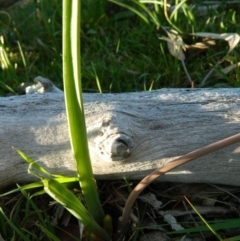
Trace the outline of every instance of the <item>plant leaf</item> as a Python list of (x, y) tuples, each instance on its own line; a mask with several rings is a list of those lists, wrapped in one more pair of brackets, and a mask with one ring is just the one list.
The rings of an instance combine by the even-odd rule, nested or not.
[(30, 241), (30, 239), (22, 233), (20, 229), (13, 224), (9, 218), (8, 220), (8, 218), (3, 211), (1, 207), (0, 208), (0, 215), (2, 215), (10, 226), (19, 236), (20, 238), (21, 236), (22, 240), (26, 241)]
[[(219, 220), (215, 220), (214, 223), (208, 222), (211, 223), (211, 227), (216, 231), (218, 230), (225, 229), (238, 228), (240, 225), (240, 220), (239, 218), (237, 219)], [(188, 228), (184, 230), (180, 230), (176, 231), (167, 232), (167, 234), (178, 234), (185, 233), (197, 233), (207, 231), (210, 229), (205, 225), (202, 225), (197, 227)]]
[(100, 237), (105, 240), (110, 240), (110, 238), (106, 232), (98, 225), (90, 214), (87, 210), (75, 195), (63, 185), (53, 179), (43, 179), (44, 189), (52, 198), (61, 204), (71, 213), (79, 220), (92, 232)]
[(183, 61), (185, 60), (185, 56), (183, 51), (182, 48), (183, 46), (184, 48), (185, 44), (183, 41), (183, 40), (177, 31), (172, 29), (168, 30), (165, 28), (163, 28), (167, 34), (168, 36), (168, 38), (163, 36), (163, 37), (158, 38), (167, 41), (167, 43), (168, 49), (171, 54), (172, 55), (176, 58), (181, 61)]
[(112, 0), (108, 0), (108, 1), (120, 6), (125, 8), (129, 10), (137, 15), (144, 21), (148, 24), (149, 24), (149, 21), (147, 17), (139, 11), (132, 7), (124, 3), (117, 1)]
[(35, 161), (23, 152), (22, 151), (18, 149), (13, 147), (24, 160), (29, 163), (29, 171), (31, 167), (33, 167), (44, 174), (49, 175), (47, 176), (52, 176), (52, 174), (48, 172), (48, 171), (41, 166)]
[(212, 227), (204, 218), (198, 211), (194, 206), (188, 199), (185, 195), (184, 197), (185, 199), (191, 207), (197, 214), (202, 221), (202, 222), (206, 223), (205, 224), (212, 233), (221, 241), (223, 241), (223, 239), (221, 237)]
[(227, 55), (236, 47), (240, 40), (240, 36), (236, 33), (224, 33), (220, 34), (204, 32), (197, 32), (193, 34), (190, 35), (201, 37), (205, 37), (215, 39), (224, 40), (228, 42), (229, 46), (229, 52), (228, 50)]
[(239, 63), (237, 64), (232, 64), (226, 67), (221, 69), (218, 71), (215, 69), (216, 73), (215, 74), (215, 78), (220, 79), (224, 77), (225, 76), (234, 69), (238, 67), (239, 67)]

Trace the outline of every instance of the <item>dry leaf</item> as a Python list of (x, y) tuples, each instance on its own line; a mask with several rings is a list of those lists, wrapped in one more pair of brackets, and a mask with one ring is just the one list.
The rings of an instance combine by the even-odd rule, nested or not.
[(178, 60), (183, 61), (185, 60), (185, 56), (183, 52), (182, 48), (185, 48), (185, 44), (182, 39), (178, 32), (172, 29), (167, 30), (166, 28), (163, 28), (167, 34), (168, 36), (168, 38), (163, 36), (164, 37), (159, 37), (159, 39), (163, 39), (163, 40), (167, 41), (167, 45), (169, 50), (171, 54), (172, 55), (178, 59)]
[(179, 60), (180, 60), (183, 66), (185, 72), (192, 88), (194, 87), (194, 82), (192, 81), (184, 62), (185, 58), (185, 56), (183, 50), (183, 49), (186, 50), (187, 45), (184, 43), (182, 38), (179, 33), (175, 30), (171, 29), (168, 29), (163, 27), (163, 30), (167, 33), (168, 37), (159, 37), (159, 39), (163, 39), (163, 40), (167, 41), (167, 45), (169, 50), (171, 54)]
[(206, 37), (214, 39), (224, 40), (228, 42), (229, 46), (229, 50), (227, 54), (227, 55), (236, 47), (240, 40), (240, 36), (236, 33), (227, 33), (219, 34), (213, 33), (201, 32), (197, 32), (193, 34), (190, 35), (201, 37)]
[(215, 73), (215, 77), (218, 78), (222, 78), (221, 72), (222, 73), (225, 74), (227, 74), (237, 67), (239, 67), (240, 66), (240, 62), (237, 64), (233, 64), (227, 67), (221, 69), (220, 71), (221, 73)]
[(210, 47), (211, 46), (217, 45), (215, 44), (217, 43), (213, 40), (205, 39), (207, 40), (203, 40), (203, 42), (198, 42), (194, 44), (192, 44), (186, 47), (188, 49), (206, 49)]
[(181, 230), (185, 229), (179, 224), (177, 222), (175, 218), (176, 217), (174, 217), (170, 214), (165, 214), (164, 216), (164, 220), (171, 225), (172, 229), (176, 231)]
[(217, 62), (217, 63), (208, 73), (204, 78), (200, 86), (200, 87), (204, 86), (204, 85), (207, 80), (211, 75), (213, 73), (214, 69), (215, 68), (221, 64), (229, 53), (236, 47), (240, 40), (240, 36), (236, 33), (224, 33), (220, 34), (204, 32), (198, 32), (190, 35), (201, 37), (205, 37), (215, 39), (223, 40), (227, 41), (229, 45), (229, 49), (225, 57)]
[(139, 196), (139, 200), (140, 199), (144, 202), (148, 203), (149, 204), (155, 209), (157, 210), (158, 209), (162, 206), (162, 202), (158, 200), (157, 200), (156, 196), (152, 193), (147, 193), (147, 194)]

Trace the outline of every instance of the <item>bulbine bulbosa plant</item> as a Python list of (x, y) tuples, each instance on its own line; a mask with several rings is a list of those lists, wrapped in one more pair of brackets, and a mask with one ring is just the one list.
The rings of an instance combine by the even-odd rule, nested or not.
[[(100, 240), (108, 241), (112, 240), (112, 222), (110, 216), (104, 214), (98, 195), (96, 185), (93, 174), (88, 146), (87, 134), (85, 120), (82, 93), (81, 74), (80, 41), (81, 0), (63, 0), (63, 69), (64, 91), (70, 138), (72, 150), (76, 163), (77, 174), (76, 177), (66, 177), (59, 175), (55, 175), (50, 173), (21, 151), (17, 150), (20, 155), (29, 163), (29, 172), (39, 177), (41, 181), (34, 184), (29, 184), (23, 187), (17, 189), (23, 191), (36, 187), (44, 187), (44, 192), (48, 194), (59, 203), (61, 204), (84, 225), (86, 232), (89, 236), (88, 240), (93, 240), (92, 235), (96, 235)], [(129, 220), (129, 216), (133, 204), (137, 197), (144, 189), (148, 185), (158, 177), (171, 170), (185, 163), (204, 155), (240, 141), (240, 134), (238, 134), (187, 154), (158, 169), (146, 177), (134, 188), (126, 202), (123, 212), (122, 221), (113, 240), (124, 240), (121, 236), (123, 231)], [(67, 188), (65, 184), (74, 181), (79, 181), (86, 207), (82, 204), (81, 199), (77, 197)], [(30, 240), (15, 226), (11, 226), (19, 235), (24, 240)], [(0, 209), (0, 214), (9, 222), (1, 208)], [(34, 168), (37, 172), (33, 172)]]

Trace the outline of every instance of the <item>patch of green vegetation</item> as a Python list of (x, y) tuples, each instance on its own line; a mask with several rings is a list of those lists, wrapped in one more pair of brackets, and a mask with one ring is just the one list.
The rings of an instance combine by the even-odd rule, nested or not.
[[(226, 33), (240, 33), (239, 18), (239, 5), (233, 4), (221, 5), (215, 10), (209, 10), (201, 15), (196, 9), (191, 10), (186, 1), (174, 1), (177, 7), (171, 12), (165, 10), (164, 0), (158, 4), (144, 4), (137, 1), (121, 1), (127, 8), (105, 0), (99, 1), (90, 0), (83, 3), (81, 24), (82, 28), (81, 32), (82, 40), (81, 52), (82, 58), (82, 79), (84, 91), (96, 92), (100, 89), (96, 82), (97, 76), (103, 92), (116, 92), (137, 91), (167, 87), (190, 87), (189, 83), (181, 63), (169, 53), (166, 42), (158, 38), (167, 34), (162, 30), (162, 26), (174, 28), (181, 34), (185, 43), (190, 44), (202, 41), (202, 38), (193, 37), (188, 34), (195, 32)], [(61, 21), (61, 0), (42, 0), (40, 1), (33, 1), (1, 11), (0, 15), (1, 57), (1, 85), (0, 94), (3, 95), (16, 90), (19, 83), (32, 81), (34, 77), (41, 75), (50, 79), (62, 89), (62, 84)], [(217, 40), (214, 45), (205, 50), (193, 49), (185, 51), (186, 58), (185, 63), (189, 73), (196, 87), (200, 85), (205, 76), (228, 51), (228, 46), (226, 42)], [(213, 74), (204, 86), (213, 86), (217, 85), (224, 86), (238, 87), (240, 82), (239, 69), (235, 68), (229, 73), (217, 79)], [(239, 46), (219, 65), (219, 70), (231, 64), (237, 63), (239, 58)], [(4, 64), (4, 51), (8, 59), (8, 65)], [(134, 14), (133, 9), (142, 15)]]
[[(9, 9), (2, 10), (0, 14), (1, 57), (1, 84), (16, 89), (19, 83), (31, 81), (38, 75), (42, 75), (47, 76), (54, 81), (62, 82), (62, 78), (61, 35), (61, 8), (60, 1), (34, 1), (26, 4), (14, 6)], [(2, 51), (5, 51), (10, 61), (8, 65), (4, 64), (2, 53)], [(0, 95), (7, 92), (1, 88)]]

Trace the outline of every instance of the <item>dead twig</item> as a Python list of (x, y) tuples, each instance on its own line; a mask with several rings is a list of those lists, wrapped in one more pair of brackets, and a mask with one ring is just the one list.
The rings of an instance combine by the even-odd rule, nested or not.
[(172, 161), (158, 169), (154, 171), (143, 179), (142, 180), (134, 189), (130, 194), (126, 202), (123, 212), (121, 224), (119, 230), (119, 234), (121, 231), (126, 225), (128, 221), (131, 210), (134, 203), (136, 199), (143, 190), (151, 183), (157, 178), (171, 170), (180, 166), (195, 159), (213, 152), (226, 147), (234, 144), (238, 142), (240, 142), (240, 133), (235, 135), (234, 135), (222, 140), (211, 144), (202, 148), (196, 150), (176, 159), (176, 160)]

